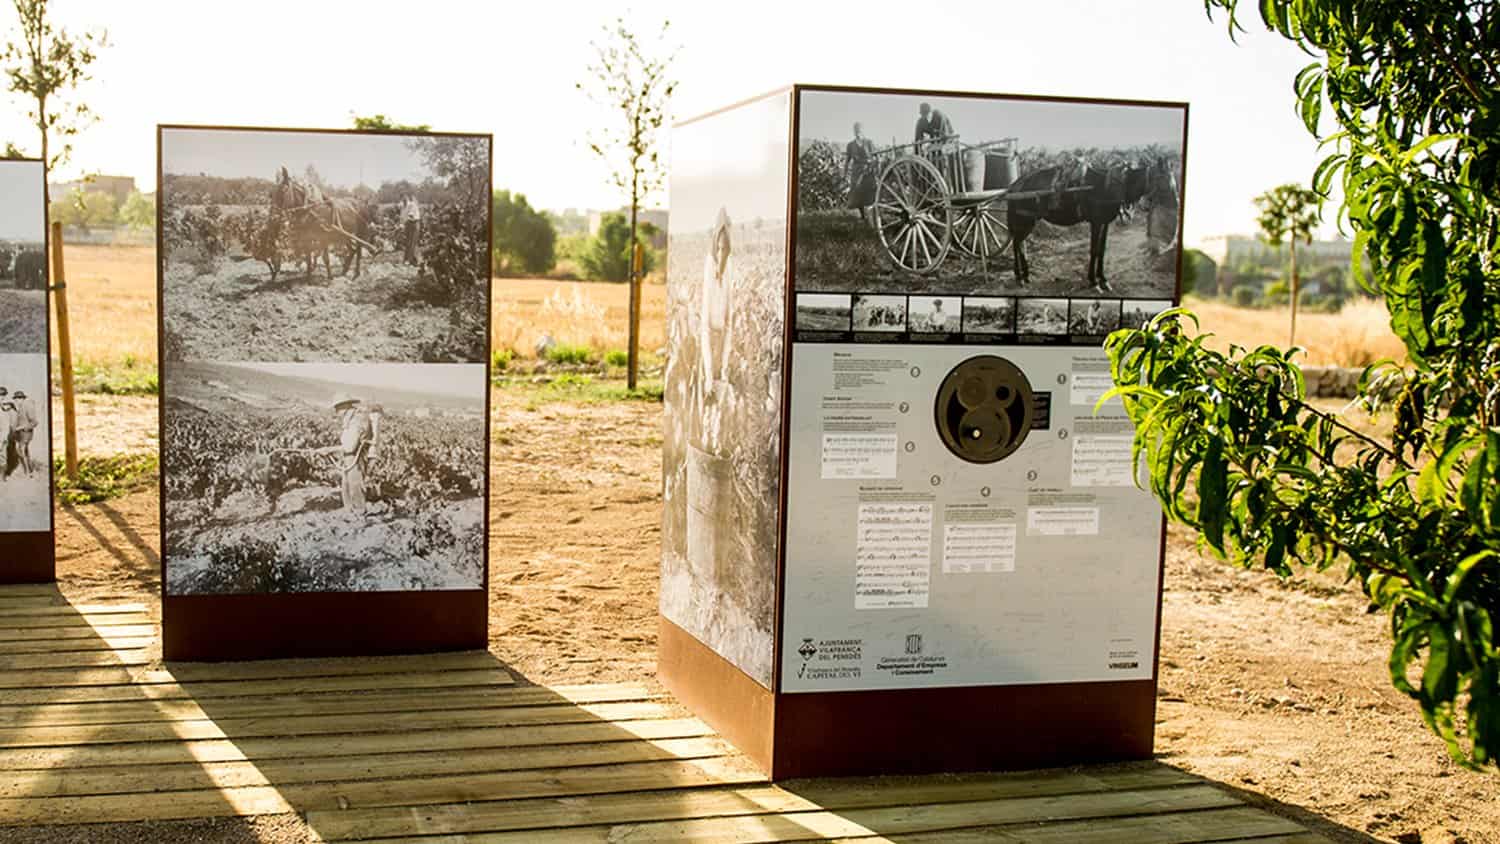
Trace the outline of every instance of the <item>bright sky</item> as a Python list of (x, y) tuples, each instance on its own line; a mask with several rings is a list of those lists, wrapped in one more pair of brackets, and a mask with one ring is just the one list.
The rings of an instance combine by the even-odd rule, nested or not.
[[(495, 185), (523, 192), (540, 208), (609, 207), (620, 202), (586, 144), (587, 130), (611, 117), (575, 89), (592, 55), (589, 40), (624, 7), (596, 0), (523, 4), (429, 0), (419, 5), (327, 0), (263, 0), (254, 4), (163, 0), (146, 4), (100, 0), (54, 0), (55, 16), (68, 27), (106, 27), (112, 43), (97, 64), (86, 98), (102, 120), (77, 139), (74, 162), (60, 176), (97, 172), (132, 174), (144, 187), (153, 184), (157, 122), (339, 128), (351, 126), (351, 115), (382, 112), (401, 122), (428, 123), (438, 130), (495, 133)], [(1059, 0), (997, 3), (847, 4), (783, 0), (730, 4), (662, 0), (638, 3), (627, 14), (642, 30), (666, 16), (680, 44), (674, 114), (683, 119), (792, 82), (1187, 101), (1191, 103), (1185, 234), (1190, 243), (1209, 235), (1254, 230), (1252, 197), (1275, 184), (1308, 180), (1317, 160), (1316, 143), (1302, 128), (1293, 110), (1291, 78), (1311, 58), (1259, 28), (1232, 45), (1221, 21), (1207, 21), (1201, 0)], [(0, 114), (0, 139), (36, 146), (15, 102)], [(6, 34), (14, 31), (10, 8), (0, 8)]]
[(241, 363), (233, 365), (274, 375), (320, 380), (346, 385), (354, 392), (359, 388), (390, 389), (448, 397), (466, 397), (484, 394), (485, 368), (482, 364), (415, 364), (393, 363), (370, 364), (320, 363)]
[(302, 178), (306, 166), (313, 165), (327, 186), (351, 188), (362, 184), (373, 188), (404, 179), (418, 183), (432, 174), (420, 155), (408, 148), (407, 139), (396, 135), (363, 135), (184, 129), (166, 129), (162, 139), (162, 161), (166, 173), (194, 175), (203, 174), (228, 178), (247, 177), (274, 179), (280, 166), (288, 166), (293, 177)]
[(0, 160), (0, 240), (40, 242), (44, 239), (45, 218), (43, 212), (41, 166), (39, 162), (21, 162)]

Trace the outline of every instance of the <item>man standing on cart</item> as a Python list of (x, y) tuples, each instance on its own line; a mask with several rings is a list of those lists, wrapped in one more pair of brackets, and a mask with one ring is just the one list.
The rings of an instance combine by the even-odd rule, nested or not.
[(957, 134), (951, 122), (944, 113), (924, 101), (919, 107), (919, 118), (916, 123), (914, 139), (915, 148), (918, 153), (939, 154), (952, 151), (953, 139)]

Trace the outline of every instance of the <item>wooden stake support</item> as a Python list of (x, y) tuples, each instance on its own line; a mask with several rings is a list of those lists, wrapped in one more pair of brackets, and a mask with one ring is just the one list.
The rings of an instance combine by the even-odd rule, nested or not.
[(77, 481), (78, 465), (73, 370), (64, 265), (62, 223), (53, 221), (51, 228), (52, 287), (56, 310), (64, 419), (65, 463), (67, 478)]
[(639, 332), (641, 301), (641, 278), (644, 259), (644, 252), (641, 244), (637, 242), (633, 244), (629, 297), (629, 314), (628, 387), (631, 391), (637, 388), (639, 364)]

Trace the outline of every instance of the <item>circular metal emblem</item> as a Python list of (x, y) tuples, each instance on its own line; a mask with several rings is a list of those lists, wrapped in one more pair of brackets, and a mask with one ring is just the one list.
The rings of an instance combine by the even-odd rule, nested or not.
[(997, 462), (1013, 453), (1025, 439), (1031, 427), (1035, 402), (1028, 379), (1012, 362), (996, 356), (982, 355), (963, 361), (946, 376), (939, 386), (935, 407), (935, 422), (942, 441), (951, 452), (965, 461), (982, 464)]

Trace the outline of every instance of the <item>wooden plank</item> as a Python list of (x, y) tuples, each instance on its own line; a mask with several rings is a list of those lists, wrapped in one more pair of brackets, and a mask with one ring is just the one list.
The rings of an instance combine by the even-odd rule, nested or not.
[(83, 638), (61, 638), (49, 641), (0, 641), (0, 656), (20, 654), (112, 652), (118, 649), (146, 649), (155, 643), (156, 638), (153, 631), (141, 636), (126, 636), (112, 637), (107, 640), (98, 636)]
[(50, 628), (69, 628), (92, 629), (98, 626), (132, 624), (154, 624), (159, 620), (148, 612), (118, 614), (102, 617), (97, 617), (92, 620), (76, 615), (9, 616), (0, 618), (0, 632), (19, 629)]
[[(965, 827), (1007, 825), (1061, 819), (1094, 818), (1185, 812), (1242, 805), (1234, 798), (1210, 785), (1188, 785), (1161, 789), (1113, 791), (935, 804), (900, 805), (830, 811), (825, 809), (795, 812), (745, 813), (710, 817), (694, 816), (691, 810), (684, 811), (685, 818), (632, 823), (470, 834), (461, 839), (468, 842), (528, 842), (534, 844), (553, 842), (678, 842), (682, 841), (743, 842), (819, 840), (897, 835)], [(697, 795), (685, 794), (684, 801)]]
[(153, 624), (139, 624), (137, 625), (103, 625), (97, 628), (85, 625), (73, 627), (13, 628), (0, 628), (0, 642), (58, 641), (78, 639), (107, 639), (119, 637), (155, 636), (158, 628)]
[(39, 595), (61, 595), (60, 591), (56, 583), (38, 583), (36, 584), (11, 584), (0, 586), (0, 597), (19, 597)]
[(251, 760), (255, 761), (355, 755), (368, 755), (485, 748), (500, 750), (518, 747), (701, 737), (715, 734), (707, 725), (695, 718), (674, 718), (509, 727), (461, 728), (393, 734), (385, 733), (224, 739), (53, 747), (0, 749), (0, 772), (28, 770)]
[(201, 700), (247, 696), (251, 697), (378, 690), (414, 690), (443, 688), (512, 686), (516, 681), (507, 671), (492, 669), (315, 677), (281, 680), (256, 680), (192, 683), (185, 686), (172, 682), (131, 684), (128, 676), (121, 684), (88, 686), (0, 689), (0, 706), (123, 702), (147, 700)]
[(919, 778), (855, 779), (840, 784), (814, 785), (810, 791), (803, 784), (681, 793), (594, 795), (567, 800), (493, 801), (413, 809), (408, 807), (308, 813), (309, 824), (328, 840), (558, 828), (702, 817), (852, 809), (897, 805), (1007, 799), (1200, 784), (1201, 780), (1164, 766), (1099, 774), (1051, 771), (1012, 775), (975, 775)]
[(308, 715), (322, 715), (474, 709), (563, 704), (586, 704), (659, 699), (663, 697), (639, 683), (553, 688), (539, 686), (478, 688), (428, 689), (357, 694), (225, 698), (210, 701), (180, 700), (77, 704), (73, 705), (0, 706), (0, 728), (24, 726), (28, 728), (107, 724), (148, 723)]
[(8, 728), (0, 729), (0, 748), (8, 748), (138, 742), (173, 742), (193, 740), (372, 732), (376, 733), (451, 728), (513, 726), (670, 717), (672, 710), (658, 702), (628, 702), (591, 705), (551, 705), (490, 709), (339, 715), (322, 715), (127, 724)]
[(641, 740), (587, 744), (531, 746), (498, 752), (490, 748), (434, 751), (417, 753), (155, 765), (138, 765), (11, 772), (0, 780), (0, 799), (168, 792), (321, 782), (352, 782), (365, 780), (636, 763), (650, 761), (700, 759), (733, 755), (736, 751), (716, 736), (650, 742)]
[(1315, 832), (1305, 831), (1306, 832), (1267, 836), (1259, 836), (1251, 838), (1217, 839), (1215, 844), (1331, 844), (1332, 840)]
[(1117, 844), (1122, 841), (1148, 841), (1154, 844), (1198, 844), (1205, 841), (1219, 844), (1236, 839), (1256, 842), (1277, 841), (1279, 836), (1292, 836), (1295, 841), (1307, 832), (1294, 822), (1251, 807), (1237, 807), (1147, 816), (1121, 817), (997, 827), (983, 827), (910, 835), (845, 837), (833, 840), (837, 842), (868, 844), (873, 840), (887, 840), (913, 844), (993, 844), (998, 841), (1025, 844)]
[(0, 593), (0, 610), (14, 608), (33, 606), (43, 606), (66, 605), (66, 600), (59, 594), (54, 592), (53, 594), (11, 595)]
[(722, 784), (745, 784), (764, 780), (762, 775), (736, 756), (697, 760), (646, 762), (629, 764), (341, 783), (313, 783), (168, 792), (153, 800), (137, 794), (0, 799), (0, 824), (58, 824), (118, 822), (286, 813), (294, 811), (330, 810), (342, 807), (411, 806), (500, 798), (557, 797), (599, 793), (691, 788)]
[(0, 655), (0, 670), (11, 674), (36, 669), (128, 667), (151, 665), (155, 659), (150, 650), (143, 648), (138, 649), (31, 654)]
[(137, 614), (149, 612), (147, 605), (140, 603), (90, 604), (76, 605), (64, 602), (62, 603), (50, 603), (44, 606), (23, 604), (19, 606), (0, 605), (0, 620), (6, 620), (17, 617), (42, 616), (62, 616), (93, 617), (123, 614)]
[(232, 663), (174, 663), (162, 668), (136, 667), (128, 672), (124, 667), (91, 668), (87, 666), (0, 672), (0, 688), (36, 688), (46, 686), (70, 686), (218, 682), (309, 677), (378, 674), (397, 674), (409, 671), (427, 672), (453, 670), (503, 669), (503, 664), (486, 650), (455, 653), (380, 657), (274, 660)]

